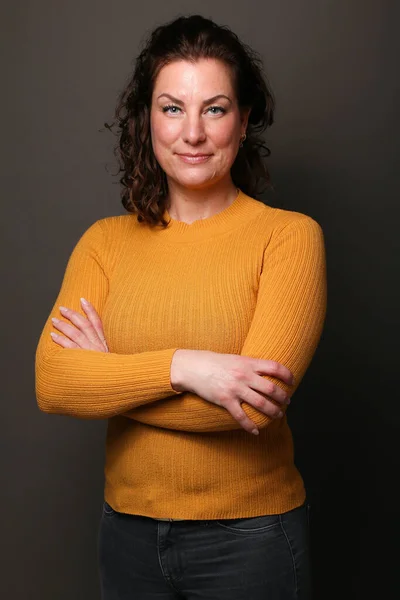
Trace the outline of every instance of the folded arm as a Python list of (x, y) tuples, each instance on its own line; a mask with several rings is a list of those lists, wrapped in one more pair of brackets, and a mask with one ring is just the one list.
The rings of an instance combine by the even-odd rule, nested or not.
[[(319, 224), (308, 216), (302, 215), (286, 226), (271, 241), (265, 251), (256, 306), (251, 325), (240, 354), (245, 356), (276, 361), (286, 366), (295, 376), (295, 384), (290, 386), (271, 376), (263, 376), (293, 395), (298, 387), (311, 361), (319, 342), (325, 320), (327, 297), (326, 262), (323, 232)], [(240, 429), (240, 425), (227, 410), (205, 400), (193, 393), (186, 392), (128, 411), (125, 416), (156, 427), (196, 432), (207, 432)], [(273, 420), (248, 404), (242, 403), (243, 409), (258, 428), (264, 428)]]
[(61, 318), (58, 309), (61, 304), (83, 314), (79, 297), (88, 297), (101, 317), (109, 289), (109, 284), (102, 258), (102, 249), (107, 248), (104, 229), (97, 221), (83, 235), (75, 247), (68, 262), (60, 291), (41, 334), (36, 351), (35, 360), (35, 385), (38, 405), (41, 411), (91, 419), (102, 419), (124, 413), (133, 408), (177, 394), (170, 385), (170, 365), (176, 348), (133, 354), (106, 353), (74, 348), (62, 348), (51, 339), (50, 332), (54, 331), (51, 320), (52, 317)]

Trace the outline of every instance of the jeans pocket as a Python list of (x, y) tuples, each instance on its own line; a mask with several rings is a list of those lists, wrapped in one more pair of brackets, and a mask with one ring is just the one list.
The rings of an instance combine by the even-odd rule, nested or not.
[(257, 533), (265, 531), (280, 524), (279, 515), (260, 515), (262, 516), (240, 518), (236, 519), (222, 519), (216, 521), (217, 525), (225, 529), (234, 533)]
[(103, 504), (103, 514), (108, 517), (111, 517), (117, 514), (117, 510), (116, 512), (104, 499)]

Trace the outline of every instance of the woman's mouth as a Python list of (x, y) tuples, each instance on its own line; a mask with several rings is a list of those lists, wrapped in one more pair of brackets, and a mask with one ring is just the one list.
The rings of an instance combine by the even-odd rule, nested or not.
[(206, 162), (212, 155), (210, 154), (192, 154), (188, 153), (184, 154), (180, 154), (178, 153), (179, 158), (184, 162), (188, 164), (198, 164)]

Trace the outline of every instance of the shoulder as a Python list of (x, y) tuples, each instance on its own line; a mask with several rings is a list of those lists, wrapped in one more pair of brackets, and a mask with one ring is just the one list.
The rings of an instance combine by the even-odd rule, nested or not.
[(263, 208), (260, 212), (259, 217), (259, 223), (262, 225), (270, 224), (274, 230), (279, 231), (287, 227), (298, 228), (306, 227), (304, 228), (318, 228), (322, 227), (315, 219), (309, 215), (296, 211), (272, 207), (259, 201)]
[(139, 227), (140, 225), (137, 220), (136, 215), (130, 214), (124, 215), (115, 215), (106, 217), (98, 220), (94, 222), (92, 226), (104, 232), (104, 234), (112, 235), (114, 233), (122, 234), (125, 232), (130, 232), (134, 229)]
[(80, 236), (73, 250), (73, 256), (86, 255), (90, 255), (106, 270), (110, 270), (119, 258), (126, 250), (126, 246), (136, 239), (135, 230), (140, 226), (135, 215), (128, 214), (119, 216), (111, 216), (96, 220), (90, 225), (86, 227)]
[(250, 240), (251, 246), (261, 248), (264, 256), (279, 258), (280, 257), (302, 258), (324, 256), (325, 252), (325, 243), (323, 231), (321, 225), (311, 216), (301, 212), (274, 207), (255, 199), (250, 199), (249, 206), (249, 211), (252, 215), (248, 222), (246, 238)]
[(270, 240), (289, 236), (294, 234), (298, 236), (323, 238), (323, 231), (321, 226), (312, 216), (296, 211), (273, 207), (261, 201), (248, 197), (249, 203), (249, 207), (252, 211), (254, 216), (251, 220), (251, 224), (253, 231), (266, 240)]
[(132, 235), (140, 226), (135, 215), (131, 214), (125, 215), (118, 215), (102, 218), (95, 221), (85, 229), (80, 238), (80, 243), (89, 243), (95, 246), (109, 248), (111, 244), (113, 246), (123, 245), (124, 241), (130, 238)]

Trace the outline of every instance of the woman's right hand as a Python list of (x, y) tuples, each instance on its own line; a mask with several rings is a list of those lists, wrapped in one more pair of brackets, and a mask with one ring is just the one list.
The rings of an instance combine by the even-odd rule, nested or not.
[(262, 375), (268, 375), (279, 379), (290, 386), (294, 383), (292, 373), (283, 365), (274, 361), (253, 358), (239, 355), (218, 353), (210, 351), (178, 349), (173, 356), (170, 375), (172, 388), (178, 392), (192, 392), (210, 402), (225, 408), (240, 425), (248, 432), (258, 434), (257, 426), (249, 418), (241, 407), (241, 403), (245, 402), (271, 418), (279, 418), (283, 416), (281, 407), (290, 403), (289, 395), (281, 388), (270, 381), (263, 378)]

